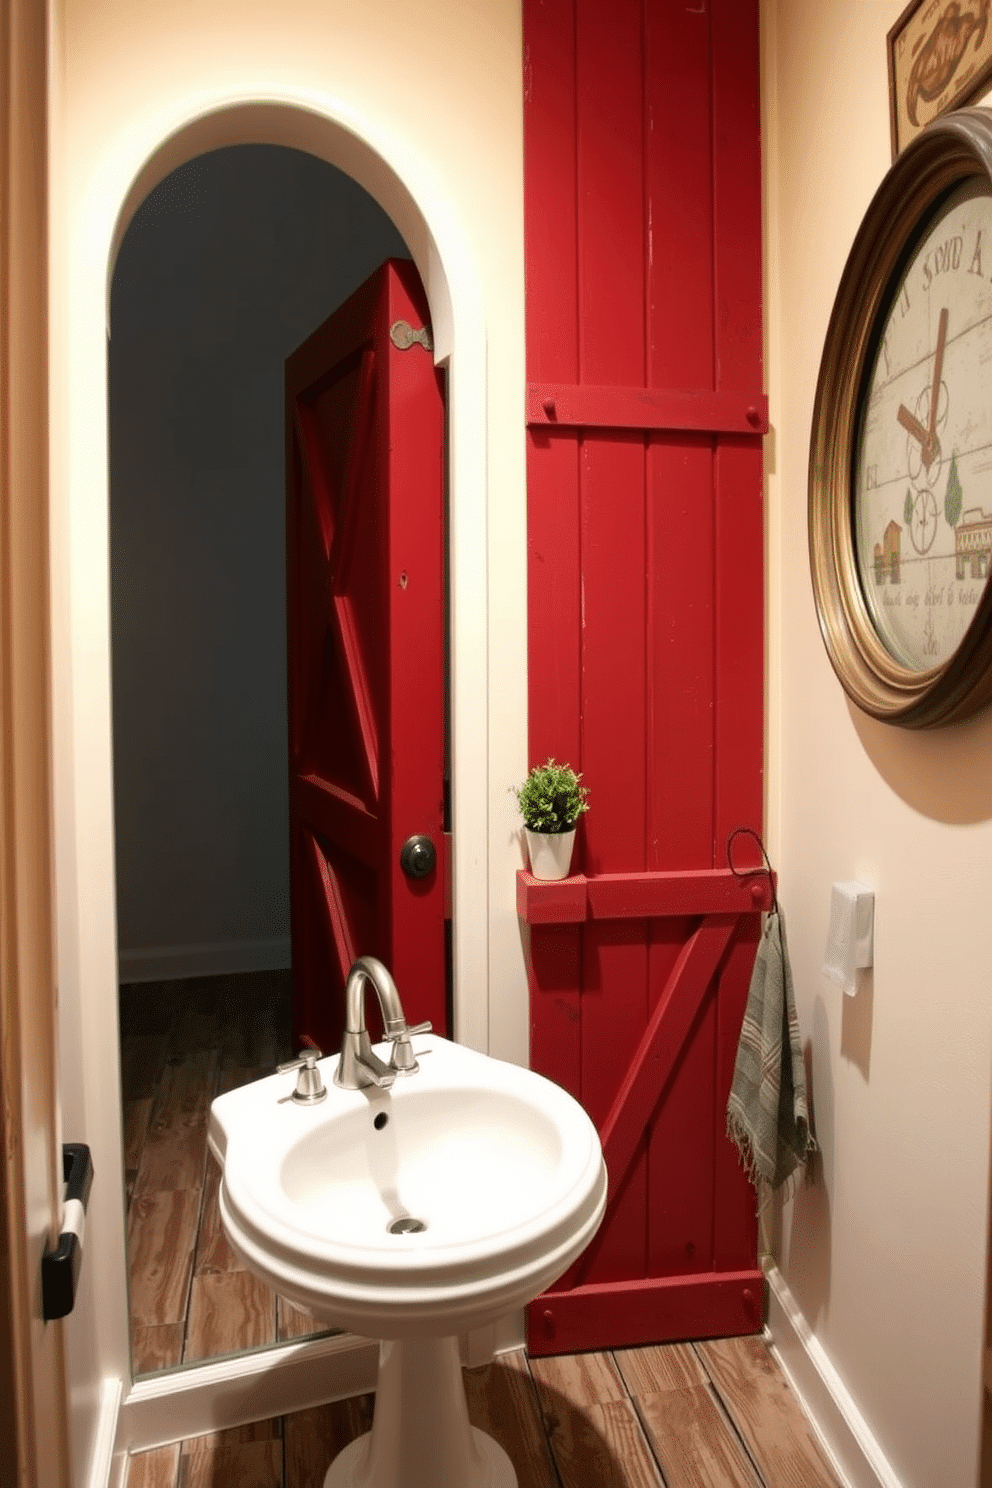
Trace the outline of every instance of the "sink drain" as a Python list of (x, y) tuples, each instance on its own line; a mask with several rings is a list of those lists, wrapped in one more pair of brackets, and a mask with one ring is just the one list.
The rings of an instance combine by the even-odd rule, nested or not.
[(403, 1216), (390, 1222), (387, 1227), (389, 1234), (401, 1234), (423, 1232), (427, 1227), (425, 1222), (410, 1216)]

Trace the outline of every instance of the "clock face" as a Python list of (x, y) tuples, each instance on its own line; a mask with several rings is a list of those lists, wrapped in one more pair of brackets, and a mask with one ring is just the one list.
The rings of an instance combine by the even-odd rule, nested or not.
[(951, 192), (928, 221), (882, 313), (877, 352), (863, 391), (853, 471), (854, 546), (862, 590), (878, 636), (896, 661), (915, 672), (930, 671), (953, 656), (978, 608), (992, 559), (992, 195), (987, 178), (975, 176)]

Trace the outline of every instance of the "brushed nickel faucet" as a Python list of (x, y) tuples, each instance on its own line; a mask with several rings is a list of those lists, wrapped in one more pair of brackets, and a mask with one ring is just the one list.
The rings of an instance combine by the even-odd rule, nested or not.
[[(430, 1022), (408, 1027), (395, 982), (384, 965), (371, 955), (358, 958), (350, 969), (345, 988), (345, 1026), (339, 1063), (333, 1081), (342, 1088), (354, 1090), (373, 1085), (387, 1089), (398, 1075), (413, 1074), (419, 1067), (410, 1042), (410, 1035), (430, 1031)], [(384, 1039), (393, 1042), (390, 1062), (384, 1062), (373, 1052), (365, 1024), (364, 995), (366, 981), (371, 982), (377, 995), (384, 1025)]]

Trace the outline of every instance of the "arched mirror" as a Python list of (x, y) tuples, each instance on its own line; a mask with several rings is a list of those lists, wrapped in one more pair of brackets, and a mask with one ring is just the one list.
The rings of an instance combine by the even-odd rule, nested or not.
[(283, 371), (286, 356), (388, 257), (410, 257), (401, 236), (371, 197), (349, 177), (315, 157), (281, 147), (244, 144), (199, 156), (162, 181), (138, 209), (123, 239), (112, 282), (109, 361), (113, 714), (120, 1023), (132, 1364), (137, 1376), (308, 1335), (319, 1325), (281, 1302), (245, 1269), (222, 1237), (217, 1210), (218, 1169), (206, 1146), (207, 1116), (213, 1095), (266, 1073), (291, 1053), (290, 907), (287, 814), (286, 619)]

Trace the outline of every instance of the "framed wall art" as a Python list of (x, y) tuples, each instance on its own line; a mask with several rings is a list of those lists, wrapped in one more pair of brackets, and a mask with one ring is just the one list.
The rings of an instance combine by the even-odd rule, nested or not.
[(992, 82), (992, 0), (911, 0), (887, 35), (891, 138), (893, 159), (925, 125), (937, 117), (977, 98)]

